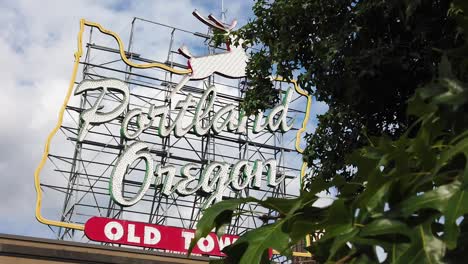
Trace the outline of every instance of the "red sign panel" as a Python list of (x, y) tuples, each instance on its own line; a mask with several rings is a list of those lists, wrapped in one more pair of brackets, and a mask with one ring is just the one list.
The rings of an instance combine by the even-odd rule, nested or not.
[[(86, 222), (84, 232), (89, 239), (94, 241), (112, 243), (127, 245), (162, 249), (187, 254), (191, 240), (195, 237), (195, 230), (151, 224), (140, 222), (122, 220), (98, 217), (92, 217)], [(224, 247), (233, 243), (238, 239), (238, 236), (230, 235), (224, 235), (218, 238), (215, 233), (210, 233), (208, 236), (199, 240), (192, 253), (199, 254), (217, 256), (226, 256), (221, 251)]]

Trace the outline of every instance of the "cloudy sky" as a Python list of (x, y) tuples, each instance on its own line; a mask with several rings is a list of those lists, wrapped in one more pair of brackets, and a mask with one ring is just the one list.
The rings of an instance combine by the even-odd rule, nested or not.
[[(190, 14), (195, 8), (204, 14), (221, 14), (221, 0), (190, 1), (186, 0), (159, 1), (58, 1), (45, 0), (43, 1), (3, 0), (0, 6), (0, 60), (1, 64), (0, 77), (1, 82), (0, 103), (2, 107), (0, 114), (0, 233), (4, 233), (43, 237), (52, 237), (52, 232), (44, 225), (38, 223), (34, 217), (35, 192), (33, 181), (33, 173), (41, 157), (46, 136), (55, 124), (60, 106), (68, 86), (73, 64), (73, 54), (76, 48), (76, 38), (79, 27), (79, 19), (83, 18), (100, 23), (123, 36), (128, 36), (132, 19), (136, 16), (193, 31), (206, 32), (206, 27), (196, 21)], [(251, 9), (253, 2), (246, 0), (241, 1), (224, 1), (228, 19), (237, 18), (241, 26), (253, 15)], [(326, 111), (326, 106), (317, 103), (314, 115)], [(158, 36), (148, 36), (148, 41), (153, 41)]]

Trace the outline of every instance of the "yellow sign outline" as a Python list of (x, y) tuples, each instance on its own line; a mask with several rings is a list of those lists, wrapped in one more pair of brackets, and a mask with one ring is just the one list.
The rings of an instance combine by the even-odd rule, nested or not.
[[(62, 124), (65, 110), (71, 96), (76, 78), (81, 57), (83, 53), (82, 46), (82, 38), (85, 26), (94, 27), (104, 34), (111, 36), (117, 41), (119, 48), (119, 53), (122, 60), (129, 66), (137, 68), (160, 68), (176, 74), (190, 74), (192, 70), (179, 70), (160, 63), (154, 63), (140, 64), (130, 61), (126, 56), (124, 46), (122, 41), (118, 34), (104, 28), (100, 24), (81, 19), (80, 22), (80, 28), (77, 39), (78, 49), (74, 54), (74, 65), (70, 82), (65, 98), (59, 112), (59, 116), (56, 125), (48, 135), (40, 162), (34, 173), (34, 181), (36, 192), (36, 199), (35, 218), (41, 223), (54, 226), (79, 230), (84, 230), (84, 225), (70, 223), (47, 219), (41, 215), (42, 195), (42, 191), (40, 185), (40, 174), (47, 160), (52, 139), (60, 128)], [(305, 116), (302, 123), (302, 127), (296, 133), (295, 149), (299, 153), (303, 153), (304, 150), (300, 147), (301, 136), (305, 131), (310, 115), (310, 109), (312, 102), (312, 96), (300, 88), (295, 80), (286, 81), (292, 83), (297, 93), (307, 98), (307, 104)], [(307, 163), (303, 162), (301, 169), (301, 184), (307, 167)], [(301, 252), (293, 252), (294, 256), (310, 257), (311, 253)], [(285, 81), (283, 78), (279, 77), (274, 80), (281, 81)], [(310, 243), (310, 239), (305, 238), (308, 246)]]

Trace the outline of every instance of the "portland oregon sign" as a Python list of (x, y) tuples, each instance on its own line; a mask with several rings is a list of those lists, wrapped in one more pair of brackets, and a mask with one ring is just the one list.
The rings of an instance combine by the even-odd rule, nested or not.
[[(245, 75), (249, 49), (228, 39), (224, 47), (213, 47), (211, 30), (218, 30), (228, 34), (236, 27), (237, 21), (227, 24), (210, 15), (206, 17), (194, 10), (193, 19), (208, 27), (208, 33), (194, 32), (138, 18), (132, 21), (127, 47), (119, 35), (96, 23), (81, 20), (73, 73), (57, 123), (47, 139), (44, 154), (35, 174), (37, 196), (35, 217), (54, 231), (59, 239), (81, 240), (141, 247), (167, 252), (185, 253), (194, 234), (197, 222), (206, 207), (223, 200), (238, 197), (293, 197), (298, 194), (306, 165), (301, 160), (301, 139), (306, 129), (310, 112), (311, 98), (293, 81), (285, 81), (278, 77), (272, 77), (272, 81), (280, 96), (280, 102), (270, 109), (247, 116), (240, 105), (249, 87)], [(221, 237), (211, 234), (198, 242), (194, 254), (222, 256), (222, 249), (233, 242), (247, 230), (263, 225), (271, 212), (245, 204)]]

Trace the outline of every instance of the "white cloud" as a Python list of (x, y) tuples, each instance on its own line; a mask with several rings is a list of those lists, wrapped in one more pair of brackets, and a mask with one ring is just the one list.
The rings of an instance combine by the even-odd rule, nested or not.
[[(100, 23), (105, 27), (118, 33), (127, 43), (132, 19), (136, 16), (157, 21), (177, 27), (205, 33), (207, 29), (190, 14), (196, 8), (205, 14), (219, 14), (220, 6), (211, 4), (207, 6), (205, 1), (124, 1), (16, 1), (10, 0), (0, 6), (0, 23), (4, 26), (0, 33), (0, 79), (2, 83), (0, 94), (0, 104), (3, 108), (0, 112), (0, 195), (0, 217), (0, 233), (10, 233), (36, 236), (51, 237), (52, 234), (45, 225), (40, 224), (34, 219), (35, 193), (33, 182), (33, 173), (42, 155), (44, 141), (56, 122), (58, 113), (67, 89), (73, 65), (73, 54), (76, 49), (76, 38), (78, 31), (80, 18)], [(164, 60), (167, 52), (168, 39), (167, 34), (163, 36), (144, 34), (150, 31), (147, 25), (139, 25), (136, 29), (134, 51), (150, 58)], [(241, 26), (247, 21), (252, 3), (250, 1), (232, 2), (225, 1), (228, 19), (237, 17)], [(327, 110), (326, 105), (315, 103), (312, 117)], [(290, 161), (296, 167), (300, 165), (300, 156)], [(49, 213), (57, 208), (45, 208), (45, 213)], [(294, 182), (289, 188), (297, 188), (298, 183)], [(111, 38), (106, 44), (116, 45)], [(187, 38), (187, 45), (193, 43)], [(174, 44), (182, 45), (183, 41)], [(61, 148), (66, 146), (53, 146)]]
[[(198, 2), (180, 0), (176, 1), (132, 1), (130, 5), (125, 1), (32, 1), (10, 0), (0, 4), (0, 22), (2, 26), (0, 33), (0, 78), (2, 82), (0, 94), (0, 104), (3, 108), (0, 112), (0, 200), (0, 232), (37, 236), (52, 236), (47, 227), (38, 223), (34, 218), (35, 191), (33, 185), (33, 172), (41, 157), (45, 138), (55, 124), (58, 112), (67, 88), (73, 65), (73, 54), (76, 48), (76, 38), (79, 27), (79, 19), (83, 18), (100, 23), (124, 36), (128, 36), (132, 17), (137, 16), (192, 30), (200, 31), (207, 30), (190, 15), (191, 11), (196, 8), (206, 13), (218, 13), (219, 6), (203, 6)], [(239, 15), (241, 21), (246, 21), (246, 9), (251, 3), (240, 5), (233, 2), (225, 5), (229, 10), (228, 16), (233, 17)], [(167, 42), (155, 42), (154, 50), (167, 50)], [(144, 36), (157, 41), (158, 36)]]

